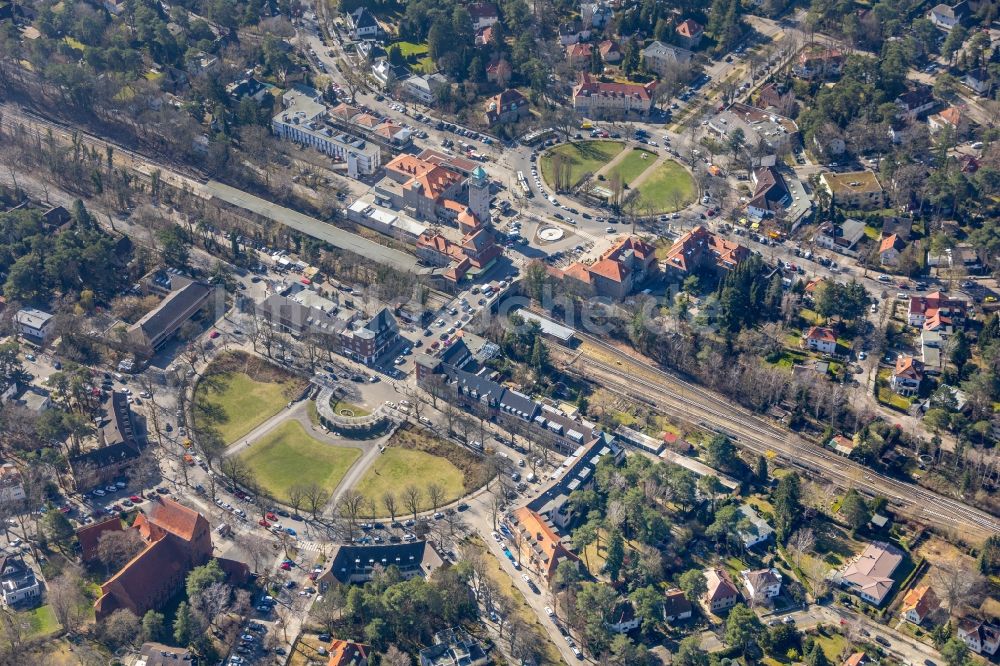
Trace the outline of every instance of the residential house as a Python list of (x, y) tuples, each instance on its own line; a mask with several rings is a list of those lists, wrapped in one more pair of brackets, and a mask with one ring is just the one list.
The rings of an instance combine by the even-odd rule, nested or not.
[(382, 31), (381, 27), (377, 19), (367, 7), (359, 7), (348, 15), (352, 38), (359, 40), (370, 40), (377, 39)]
[(963, 79), (963, 83), (973, 91), (978, 94), (984, 96), (988, 95), (992, 86), (992, 78), (985, 67), (980, 67), (967, 72)]
[(819, 44), (813, 44), (802, 48), (792, 68), (793, 74), (799, 78), (812, 79), (828, 79), (838, 77), (842, 70), (846, 57), (844, 53), (838, 49), (825, 47)]
[(817, 246), (842, 252), (850, 252), (854, 250), (856, 245), (865, 237), (865, 223), (852, 219), (848, 219), (839, 225), (832, 222), (822, 223), (812, 240)]
[(509, 529), (513, 532), (517, 531), (518, 537), (515, 541), (520, 546), (516, 554), (519, 564), (536, 570), (547, 583), (551, 583), (559, 563), (563, 561), (579, 561), (578, 557), (563, 544), (557, 532), (540, 514), (527, 507), (521, 507), (508, 516), (506, 520)]
[(671, 623), (692, 618), (693, 606), (681, 589), (677, 588), (671, 588), (666, 591), (663, 602), (662, 609), (664, 621)]
[(197, 655), (187, 648), (174, 647), (155, 642), (147, 642), (142, 644), (139, 650), (140, 658), (134, 662), (132, 666), (196, 666), (200, 663)]
[[(487, 47), (491, 46), (494, 40), (494, 26), (489, 26), (476, 30), (474, 42), (476, 47), (479, 48)], [(489, 67), (487, 67), (487, 75), (489, 78)]]
[(855, 210), (870, 210), (884, 207), (885, 201), (884, 191), (875, 173), (869, 170), (853, 172), (825, 172), (820, 175), (820, 183), (830, 194), (834, 203), (842, 209)]
[(486, 66), (486, 76), (488, 81), (492, 83), (499, 84), (509, 81), (512, 75), (512, 68), (509, 62), (502, 58)]
[(952, 106), (943, 110), (939, 113), (929, 116), (927, 121), (929, 130), (932, 134), (948, 129), (954, 132), (956, 138), (963, 138), (968, 130), (968, 120), (966, 115), (960, 107)]
[(773, 166), (755, 168), (751, 174), (751, 180), (754, 186), (753, 194), (746, 206), (748, 215), (756, 220), (760, 220), (773, 215), (788, 206), (791, 201), (791, 196), (784, 178)]
[(367, 645), (341, 639), (333, 639), (327, 647), (328, 655), (328, 659), (327, 666), (368, 666), (371, 647)]
[(205, 306), (214, 292), (213, 288), (204, 283), (178, 277), (174, 279), (181, 285), (171, 292), (154, 308), (135, 323), (127, 328), (126, 337), (138, 353), (150, 357), (163, 346), (179, 329)]
[(707, 584), (707, 590), (704, 597), (704, 601), (711, 612), (716, 613), (730, 609), (740, 600), (739, 591), (729, 578), (729, 574), (721, 568), (712, 568), (705, 571), (705, 576)]
[(489, 657), (479, 642), (459, 626), (436, 632), (433, 637), (433, 644), (429, 647), (422, 649), (419, 654), (420, 666), (485, 666), (489, 661)]
[(668, 271), (675, 271), (683, 275), (702, 270), (719, 270), (728, 271), (734, 269), (737, 265), (751, 256), (750, 249), (715, 234), (702, 226), (697, 226), (678, 239), (667, 252), (664, 265)]
[(805, 348), (827, 354), (832, 354), (836, 351), (837, 343), (837, 338), (835, 333), (832, 329), (825, 327), (811, 326), (802, 337), (802, 344)]
[[(201, 514), (170, 499), (158, 496), (151, 499), (138, 514), (130, 528), (138, 532), (145, 545), (144, 549), (101, 586), (101, 594), (94, 606), (98, 621), (105, 618), (123, 608), (140, 617), (152, 608), (159, 608), (181, 588), (189, 572), (195, 567), (206, 563), (212, 556), (213, 547), (209, 522)], [(219, 559), (219, 564), (234, 582), (242, 582), (247, 576), (246, 566), (230, 560)]]
[(915, 120), (922, 115), (934, 108), (937, 104), (930, 86), (922, 84), (915, 84), (913, 87), (907, 90), (896, 98), (895, 103), (898, 109), (897, 118)]
[(684, 70), (689, 66), (694, 56), (693, 52), (682, 48), (659, 41), (654, 41), (642, 51), (642, 62), (647, 70), (656, 74), (663, 76), (672, 71)]
[(774, 533), (773, 529), (766, 520), (757, 513), (754, 508), (747, 504), (740, 505), (740, 512), (748, 519), (750, 527), (745, 531), (741, 531), (740, 536), (745, 548), (750, 548), (766, 541), (769, 540)]
[(249, 98), (259, 103), (271, 92), (269, 87), (252, 76), (247, 76), (244, 78), (227, 84), (225, 89), (228, 95), (235, 101), (240, 101), (244, 98)]
[(686, 19), (677, 25), (675, 29), (676, 38), (681, 45), (688, 49), (695, 49), (700, 45), (704, 32), (704, 28), (697, 22), (692, 19)]
[(964, 618), (958, 623), (956, 636), (968, 646), (970, 650), (978, 654), (995, 655), (1000, 647), (1000, 627), (982, 621), (974, 618)]
[(912, 356), (906, 355), (900, 355), (896, 360), (895, 366), (890, 379), (890, 385), (894, 391), (903, 396), (913, 395), (918, 391), (924, 375), (923, 363)]
[(904, 597), (900, 610), (902, 617), (912, 624), (919, 625), (925, 620), (928, 615), (939, 607), (939, 601), (930, 585), (923, 586), (911, 588)]
[(921, 349), (921, 360), (927, 374), (940, 374), (943, 369), (943, 358), (941, 349), (944, 341), (944, 336), (941, 331), (922, 330), (920, 335)]
[(19, 335), (34, 343), (41, 344), (45, 342), (51, 330), (54, 322), (53, 315), (35, 308), (27, 307), (19, 310), (14, 316), (15, 329)]
[(656, 272), (655, 249), (649, 244), (635, 236), (624, 236), (602, 254), (598, 260), (589, 265), (576, 262), (558, 273), (564, 279), (574, 279), (591, 287), (596, 295), (616, 300), (622, 300)]
[(750, 570), (741, 571), (740, 576), (746, 591), (746, 598), (752, 602), (757, 603), (775, 598), (781, 593), (782, 578), (781, 573), (773, 568), (768, 569)]
[(594, 45), (590, 43), (578, 43), (570, 44), (565, 47), (565, 53), (568, 64), (575, 69), (589, 69), (591, 63), (592, 53)]
[(573, 87), (572, 94), (574, 108), (579, 114), (589, 118), (609, 118), (644, 117), (648, 115), (652, 104), (652, 93), (656, 82), (652, 81), (644, 85), (638, 84), (600, 81), (587, 72), (582, 72), (578, 83)]
[(499, 124), (513, 123), (526, 118), (529, 114), (529, 102), (517, 89), (508, 89), (486, 100), (484, 116), (487, 123), (491, 126)]
[(927, 17), (935, 26), (942, 30), (949, 31), (955, 27), (965, 23), (971, 14), (969, 4), (966, 0), (962, 1), (952, 6), (947, 5), (942, 3), (937, 5), (930, 10)]
[(585, 1), (580, 4), (580, 11), (582, 26), (586, 28), (591, 28), (599, 30), (606, 26), (614, 16), (614, 11), (606, 2), (595, 2)]
[(843, 663), (842, 666), (864, 666), (869, 663), (867, 656), (862, 650), (851, 654)]
[(884, 266), (897, 266), (899, 261), (900, 253), (905, 249), (906, 245), (900, 237), (895, 233), (883, 237), (880, 242), (879, 252), (880, 264)]
[(848, 457), (852, 454), (855, 447), (854, 440), (839, 434), (833, 437), (827, 444), (828, 447), (840, 454)]
[(635, 612), (633, 604), (627, 599), (621, 599), (616, 605), (609, 620), (605, 624), (611, 633), (626, 634), (638, 628), (641, 623), (641, 619)]
[(499, 16), (496, 4), (492, 2), (476, 2), (468, 5), (467, 9), (472, 20), (472, 27), (473, 31), (478, 31), (492, 26), (499, 21)]
[(614, 40), (603, 40), (598, 46), (602, 61), (608, 64), (617, 64), (622, 60), (623, 56), (622, 50), (618, 42)]
[(836, 579), (844, 586), (864, 600), (877, 606), (884, 602), (894, 584), (892, 576), (902, 562), (904, 555), (895, 546), (882, 542), (871, 542), (862, 553), (851, 560), (838, 572)]
[(7, 555), (0, 558), (0, 590), (2, 590), (2, 600), (4, 608), (10, 609), (38, 600), (41, 595), (41, 585), (35, 574), (19, 555)]
[(445, 565), (444, 561), (429, 541), (415, 541), (407, 543), (378, 545), (335, 545), (322, 573), (318, 574), (317, 581), (322, 585), (329, 585), (336, 581), (343, 585), (364, 583), (370, 581), (377, 570), (395, 566), (405, 580), (419, 576), (426, 578)]
[(22, 476), (18, 468), (13, 464), (8, 462), (0, 465), (0, 504), (8, 504), (20, 502), (26, 499), (26, 495), (24, 489)]
[(378, 58), (372, 65), (372, 75), (376, 80), (382, 90), (392, 90), (396, 83), (408, 77), (409, 73), (405, 67), (391, 64), (387, 58)]
[(559, 44), (565, 46), (587, 40), (591, 37), (591, 28), (586, 28), (578, 18), (559, 25), (558, 32)]
[(961, 325), (964, 321), (968, 306), (967, 302), (961, 299), (951, 298), (945, 292), (936, 291), (923, 296), (910, 296), (909, 303), (907, 321), (909, 325), (927, 330), (937, 330), (941, 324), (954, 325)]
[(426, 75), (413, 75), (403, 81), (403, 91), (410, 96), (420, 102), (426, 105), (432, 104), (435, 100), (438, 89), (449, 85), (447, 78), (438, 73)]

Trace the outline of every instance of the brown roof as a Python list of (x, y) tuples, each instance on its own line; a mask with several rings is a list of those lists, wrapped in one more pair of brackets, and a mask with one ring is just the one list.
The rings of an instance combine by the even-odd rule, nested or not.
[(918, 616), (922, 618), (939, 606), (939, 602), (931, 586), (924, 586), (913, 588), (905, 595), (901, 608), (901, 612), (905, 614), (911, 610), (915, 610)]
[(899, 356), (896, 361), (894, 375), (902, 377), (906, 377), (919, 380), (923, 375), (923, 363), (911, 356)]
[(682, 36), (687, 37), (694, 37), (702, 33), (703, 29), (701, 25), (692, 19), (688, 19), (677, 25), (676, 32)]
[(618, 283), (624, 282), (628, 275), (628, 269), (620, 263), (611, 259), (602, 259), (589, 267), (590, 273)]
[(568, 58), (577, 58), (590, 57), (592, 52), (592, 45), (588, 43), (579, 43), (567, 45), (566, 50), (566, 54)]
[(750, 256), (749, 249), (737, 243), (729, 241), (701, 226), (697, 226), (675, 242), (668, 252), (665, 260), (665, 264), (684, 271), (694, 270), (700, 263), (708, 258), (716, 265), (723, 268), (730, 269)]
[(193, 540), (200, 523), (207, 525), (207, 520), (198, 512), (182, 505), (171, 499), (162, 497), (151, 500), (151, 505), (147, 508), (146, 513), (150, 522), (159, 527), (187, 541)]
[(339, 639), (333, 639), (328, 649), (329, 653), (329, 657), (328, 666), (358, 666), (367, 663), (368, 655), (370, 647), (366, 645)]
[(707, 588), (706, 597), (710, 603), (716, 600), (738, 596), (738, 591), (734, 584), (730, 581), (728, 574), (724, 570), (717, 568), (713, 568), (705, 571), (705, 575), (707, 583)]
[(580, 75), (580, 80), (574, 88), (573, 93), (575, 97), (584, 94), (594, 96), (619, 97), (631, 96), (644, 101), (649, 100), (655, 85), (655, 80), (645, 85), (628, 83), (612, 82), (603, 82), (593, 78), (589, 73), (583, 71)]
[(106, 533), (123, 530), (120, 518), (116, 516), (106, 520), (88, 525), (77, 530), (76, 534), (81, 547), (83, 561), (90, 561), (97, 558), (97, 550), (100, 539)]
[(530, 549), (549, 578), (553, 575), (559, 562), (567, 558), (574, 560), (579, 559), (561, 541), (560, 537), (541, 515), (524, 506), (513, 513), (517, 528), (524, 535), (522, 550)]
[(829, 342), (836, 342), (836, 336), (831, 328), (812, 326), (803, 337), (809, 339), (819, 340)]
[(843, 662), (843, 666), (861, 666), (865, 663), (866, 659), (866, 654), (862, 651), (860, 652), (856, 652), (851, 655)]
[(882, 254), (891, 249), (901, 250), (905, 245), (901, 239), (899, 238), (897, 234), (890, 234), (882, 239), (880, 244), (879, 253)]
[(141, 602), (132, 596), (157, 587), (161, 579), (173, 577), (186, 568), (186, 556), (171, 539), (161, 539), (150, 544), (112, 577), (101, 586), (102, 595), (95, 604), (95, 609), (99, 617), (106, 617), (117, 609), (127, 609), (138, 615), (142, 613)]

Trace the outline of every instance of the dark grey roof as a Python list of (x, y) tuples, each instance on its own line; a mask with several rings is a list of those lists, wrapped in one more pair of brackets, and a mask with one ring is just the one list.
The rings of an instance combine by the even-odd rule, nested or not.
[(376, 19), (366, 7), (360, 7), (351, 13), (352, 22), (355, 28), (358, 29), (372, 27), (377, 27), (378, 23)]
[(74, 471), (86, 469), (101, 469), (120, 462), (136, 459), (140, 453), (139, 449), (131, 443), (121, 442), (89, 451), (70, 458), (69, 462)]
[(405, 571), (419, 566), (423, 571), (433, 571), (443, 566), (443, 560), (431, 544), (425, 541), (416, 541), (411, 543), (379, 545), (343, 545), (335, 548), (326, 571), (323, 576), (327, 573), (340, 582), (345, 584), (350, 583), (353, 575), (365, 575), (372, 566), (377, 565), (384, 567), (396, 566)]
[(211, 287), (203, 283), (197, 282), (191, 282), (185, 286), (168, 294), (156, 309), (151, 311), (130, 328), (130, 331), (141, 331), (147, 342), (155, 340), (165, 332), (181, 316), (204, 301), (211, 291)]
[(504, 389), (499, 401), (499, 405), (500, 409), (524, 419), (528, 420), (532, 419), (540, 408), (538, 404), (526, 395), (510, 389)]
[(459, 339), (440, 353), (440, 361), (457, 367), (461, 367), (466, 359), (472, 355), (464, 341)]

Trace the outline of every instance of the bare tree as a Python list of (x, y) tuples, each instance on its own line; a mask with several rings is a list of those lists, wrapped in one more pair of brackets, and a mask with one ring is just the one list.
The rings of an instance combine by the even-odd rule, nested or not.
[(385, 652), (381, 654), (381, 663), (385, 666), (408, 666), (412, 663), (409, 655), (402, 651), (393, 643)]
[(307, 494), (303, 485), (301, 484), (294, 484), (287, 490), (287, 503), (292, 508), (294, 513), (298, 514), (303, 504), (306, 500), (306, 496)]
[(398, 509), (396, 497), (391, 491), (386, 491), (382, 496), (382, 503), (384, 508), (388, 512), (392, 523), (396, 522), (396, 516)]
[(59, 623), (67, 633), (74, 634), (85, 618), (81, 610), (85, 607), (86, 600), (82, 591), (82, 580), (76, 569), (68, 567), (60, 577), (48, 581), (46, 592), (46, 600), (52, 609)]
[(964, 605), (973, 605), (983, 592), (985, 585), (985, 578), (971, 567), (965, 567), (948, 564), (942, 564), (935, 567), (932, 576), (936, 590), (948, 607), (949, 611), (952, 615), (960, 614)]
[(404, 505), (412, 514), (414, 522), (416, 520), (422, 498), (422, 492), (415, 486), (411, 484), (405, 487), (402, 492), (402, 498)]
[(361, 510), (365, 501), (365, 497), (359, 492), (353, 489), (349, 489), (343, 493), (337, 505), (337, 514), (347, 522), (350, 539), (353, 540), (358, 520), (361, 514)]
[(97, 552), (98, 560), (103, 564), (109, 572), (118, 570), (144, 548), (145, 544), (138, 530), (129, 529), (107, 532), (101, 535), (98, 541)]
[(793, 533), (789, 539), (787, 546), (788, 550), (791, 551), (796, 567), (801, 567), (801, 562), (803, 555), (811, 552), (816, 543), (814, 531), (809, 528), (800, 528)]
[(304, 486), (305, 498), (313, 519), (315, 520), (322, 509), (330, 497), (330, 493), (317, 483), (311, 483)]
[(432, 509), (436, 514), (440, 505), (444, 498), (444, 490), (441, 485), (435, 482), (428, 483), (426, 490), (427, 496), (431, 504)]

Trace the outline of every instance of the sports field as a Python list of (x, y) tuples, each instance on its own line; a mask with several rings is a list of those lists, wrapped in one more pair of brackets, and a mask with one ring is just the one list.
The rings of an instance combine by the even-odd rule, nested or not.
[(279, 499), (287, 499), (288, 489), (295, 484), (305, 485), (315, 483), (332, 493), (348, 470), (361, 454), (360, 449), (330, 445), (317, 440), (307, 433), (298, 421), (289, 421), (280, 425), (240, 455), (253, 471), (258, 482)]

